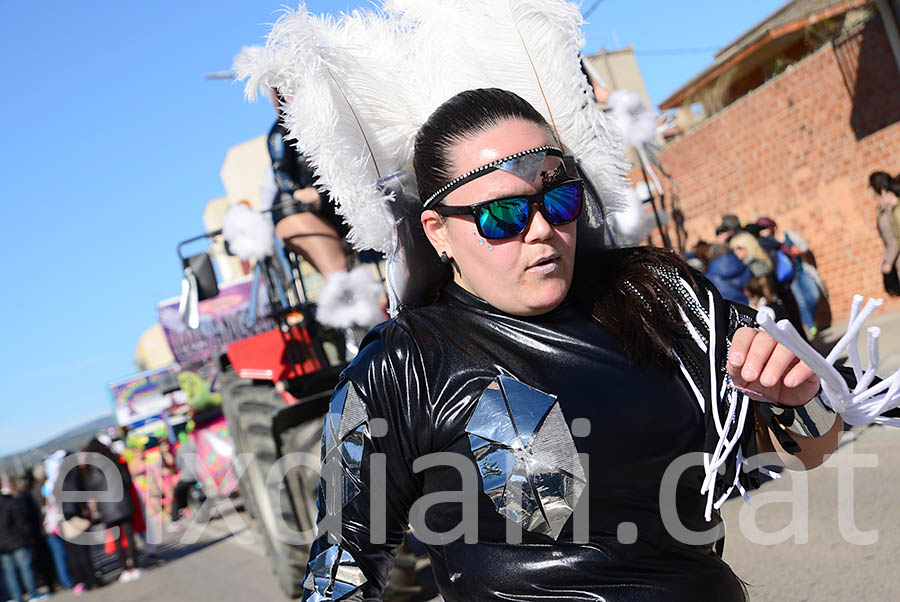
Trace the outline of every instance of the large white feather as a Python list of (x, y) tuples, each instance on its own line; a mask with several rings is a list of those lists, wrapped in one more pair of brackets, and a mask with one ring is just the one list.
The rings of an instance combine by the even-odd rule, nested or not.
[(625, 208), (625, 164), (620, 136), (591, 98), (589, 85), (580, 68), (579, 53), (583, 42), (581, 13), (574, 4), (560, 0), (386, 0), (381, 10), (355, 11), (338, 19), (310, 16), (302, 4), (297, 12), (286, 12), (274, 25), (264, 50), (249, 57), (235, 72), (248, 79), (247, 94), (252, 97), (260, 83), (273, 82), (290, 100), (285, 114), (288, 129), (317, 172), (318, 184), (330, 191), (339, 212), (351, 227), (350, 240), (358, 248), (390, 252), (394, 227), (385, 196), (374, 187), (378, 178), (410, 167), (415, 136), (420, 126), (439, 105), (460, 91), (481, 87), (498, 87), (517, 92), (557, 126), (563, 144), (581, 160), (610, 214)]

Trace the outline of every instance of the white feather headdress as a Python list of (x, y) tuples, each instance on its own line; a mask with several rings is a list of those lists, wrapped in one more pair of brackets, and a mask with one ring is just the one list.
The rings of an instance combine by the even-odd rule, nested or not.
[(581, 71), (579, 53), (583, 42), (581, 14), (575, 4), (558, 0), (386, 0), (380, 9), (354, 11), (338, 18), (310, 16), (302, 3), (297, 11), (287, 11), (274, 25), (264, 48), (243, 51), (234, 64), (237, 76), (247, 79), (247, 95), (253, 99), (260, 84), (277, 88), (289, 101), (284, 117), (290, 133), (315, 169), (319, 185), (329, 190), (339, 213), (350, 226), (350, 240), (357, 248), (391, 252), (394, 222), (387, 204), (391, 197), (376, 186), (377, 179), (410, 167), (415, 136), (420, 126), (437, 107), (458, 92), (479, 87), (501, 87), (523, 96), (555, 126), (563, 143), (580, 160), (610, 214), (625, 208), (624, 160), (619, 136), (590, 97), (589, 84)]

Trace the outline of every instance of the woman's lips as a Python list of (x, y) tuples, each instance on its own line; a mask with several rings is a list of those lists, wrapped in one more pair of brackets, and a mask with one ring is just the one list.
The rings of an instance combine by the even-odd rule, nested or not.
[(540, 260), (528, 268), (527, 271), (538, 274), (549, 274), (556, 270), (559, 266), (559, 255), (552, 255), (554, 256), (547, 257)]

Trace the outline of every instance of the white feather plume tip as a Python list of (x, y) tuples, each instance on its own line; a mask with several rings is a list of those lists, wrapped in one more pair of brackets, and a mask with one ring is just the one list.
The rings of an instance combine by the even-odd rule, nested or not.
[(244, 46), (238, 54), (233, 58), (232, 72), (236, 80), (247, 80), (245, 87), (245, 94), (251, 100), (255, 100), (261, 87), (266, 88), (278, 88), (280, 83), (279, 76), (281, 69), (277, 56), (266, 48), (261, 46)]
[(274, 254), (274, 228), (271, 217), (267, 214), (261, 214), (242, 204), (238, 204), (230, 208), (224, 215), (222, 230), (229, 247), (231, 253), (243, 260), (258, 260)]

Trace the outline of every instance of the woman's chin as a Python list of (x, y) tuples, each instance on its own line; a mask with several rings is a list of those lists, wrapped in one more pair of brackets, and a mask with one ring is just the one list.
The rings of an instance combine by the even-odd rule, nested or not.
[(569, 286), (569, 282), (562, 278), (553, 278), (544, 280), (529, 288), (528, 292), (523, 292), (522, 299), (523, 304), (527, 309), (523, 315), (537, 315), (551, 311), (561, 304), (568, 293)]

